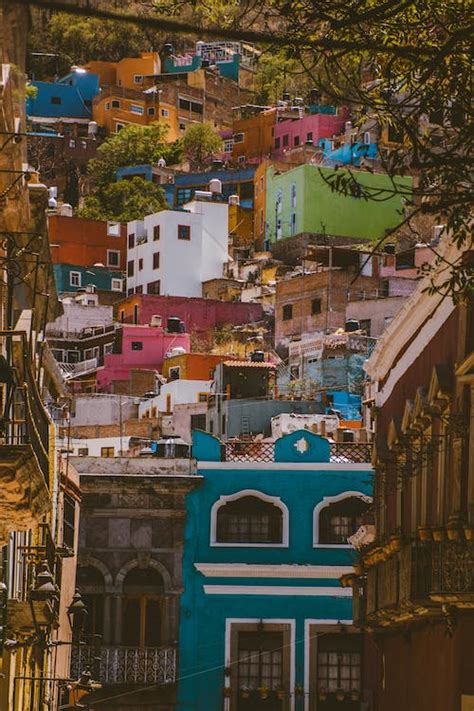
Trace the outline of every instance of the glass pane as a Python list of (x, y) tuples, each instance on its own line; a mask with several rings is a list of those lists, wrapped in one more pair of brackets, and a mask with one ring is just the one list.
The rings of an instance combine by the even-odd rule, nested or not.
[(161, 642), (161, 608), (159, 600), (146, 600), (146, 607), (145, 630), (145, 646), (159, 646)]

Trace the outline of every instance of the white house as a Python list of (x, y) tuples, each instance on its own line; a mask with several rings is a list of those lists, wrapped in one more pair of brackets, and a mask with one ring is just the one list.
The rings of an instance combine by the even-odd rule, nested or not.
[(224, 202), (214, 201), (209, 198), (210, 193), (202, 193), (203, 198), (198, 197), (186, 204), (183, 210), (166, 210), (146, 216), (143, 220), (128, 222), (127, 283), (127, 293), (160, 294), (174, 296), (200, 297), (202, 293), (202, 282), (211, 279), (223, 276), (224, 266), (228, 260), (228, 204)]
[(212, 380), (199, 380), (177, 379), (164, 384), (161, 386), (159, 395), (146, 400), (142, 400), (139, 406), (139, 418), (148, 417), (155, 417), (157, 413), (172, 413), (176, 404), (206, 403), (211, 390)]

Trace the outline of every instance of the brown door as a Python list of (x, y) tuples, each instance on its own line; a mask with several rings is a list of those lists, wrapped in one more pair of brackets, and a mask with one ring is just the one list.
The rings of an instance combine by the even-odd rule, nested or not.
[(236, 711), (283, 711), (285, 702), (282, 690), (283, 686), (283, 632), (275, 632), (253, 631), (255, 632), (238, 632), (238, 666), (237, 682), (238, 686)]

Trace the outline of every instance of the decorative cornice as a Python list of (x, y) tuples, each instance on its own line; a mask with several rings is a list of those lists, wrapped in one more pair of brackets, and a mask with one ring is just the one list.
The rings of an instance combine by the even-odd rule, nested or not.
[(327, 565), (323, 566), (315, 565), (283, 564), (257, 564), (235, 563), (194, 563), (196, 570), (206, 577), (216, 577), (221, 578), (225, 577), (236, 578), (280, 578), (287, 579), (291, 578), (306, 579), (338, 579), (341, 575), (353, 573), (353, 566)]
[(326, 597), (341, 597), (348, 598), (352, 597), (352, 588), (305, 586), (271, 586), (239, 585), (203, 585), (204, 593), (212, 595), (231, 595), (240, 596), (244, 595), (259, 596), (285, 596), (289, 597), (302, 596), (315, 597), (313, 596)]

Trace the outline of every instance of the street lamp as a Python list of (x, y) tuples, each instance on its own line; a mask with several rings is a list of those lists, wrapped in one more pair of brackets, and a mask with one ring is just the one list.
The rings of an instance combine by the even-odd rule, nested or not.
[(73, 636), (80, 636), (83, 631), (86, 618), (88, 614), (87, 606), (86, 606), (78, 589), (76, 589), (72, 599), (71, 603), (67, 609), (67, 613), (71, 628), (73, 632)]

